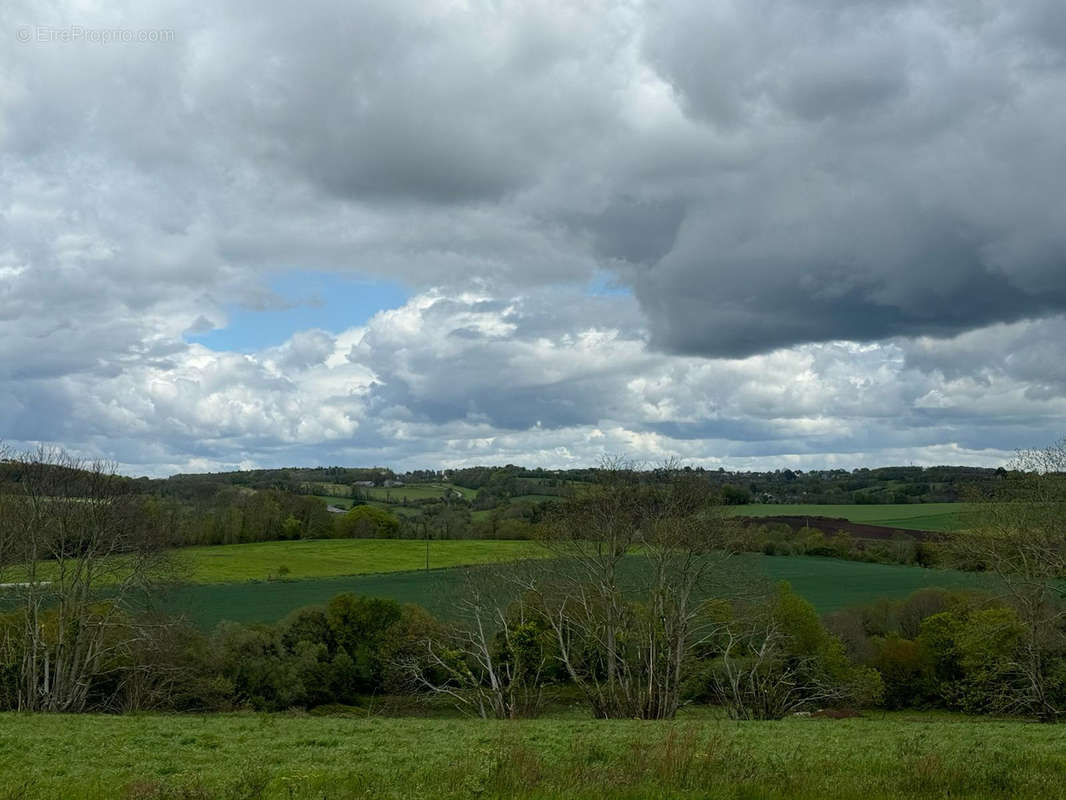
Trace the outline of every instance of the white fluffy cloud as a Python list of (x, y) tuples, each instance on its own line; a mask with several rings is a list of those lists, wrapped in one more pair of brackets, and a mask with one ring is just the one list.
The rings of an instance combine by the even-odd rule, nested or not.
[[(589, 463), (606, 451), (764, 466), (955, 461), (996, 463), (1014, 447), (1043, 444), (1066, 429), (1061, 343), (1066, 335), (1066, 244), (1059, 177), (1066, 167), (1066, 15), (1060, 2), (714, 0), (710, 2), (308, 2), (292, 9), (238, 0), (196, 6), (164, 0), (100, 5), (60, 1), (47, 6), (15, 0), (0, 10), (0, 195), (0, 437), (16, 444), (50, 440), (148, 472), (251, 464), (387, 462), (402, 466), (503, 461), (544, 464)], [(272, 275), (303, 270), (393, 281), (407, 287), (411, 300), (352, 330), (298, 330), (282, 345), (243, 355), (188, 344), (187, 336), (227, 324), (231, 309), (277, 309), (292, 301), (270, 289)], [(173, 31), (164, 42), (62, 42), (46, 31), (68, 27)]]
[[(929, 341), (859, 345), (843, 342), (801, 346), (736, 360), (665, 355), (649, 349), (635, 303), (628, 297), (598, 297), (554, 290), (497, 298), (479, 292), (418, 294), (401, 308), (379, 313), (364, 326), (333, 335), (322, 331), (299, 332), (281, 346), (249, 355), (219, 352), (188, 344), (162, 362), (145, 358), (111, 375), (75, 372), (60, 379), (9, 381), (1, 424), (19, 440), (59, 440), (87, 454), (116, 456), (129, 470), (150, 472), (292, 463), (388, 463), (403, 467), (515, 462), (561, 466), (594, 463), (601, 455), (624, 453), (653, 461), (673, 455), (708, 466), (848, 466), (889, 461), (999, 463), (1018, 442), (1050, 437), (1066, 410), (1061, 394), (1049, 397), (1022, 374), (982, 366), (977, 373), (944, 373)], [(969, 342), (934, 343), (965, 350)]]

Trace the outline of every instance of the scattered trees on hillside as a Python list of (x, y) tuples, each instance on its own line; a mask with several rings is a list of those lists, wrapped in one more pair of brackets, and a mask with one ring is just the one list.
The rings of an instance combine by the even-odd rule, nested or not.
[(780, 719), (791, 713), (844, 703), (863, 706), (879, 703), (883, 694), (883, 684), (880, 676), (873, 668), (851, 665), (840, 640), (826, 631), (812, 605), (782, 583), (771, 596), (755, 603), (747, 602), (733, 604), (716, 633), (707, 679), (712, 697), (725, 707), (733, 718), (755, 720)]
[(401, 665), (416, 689), (450, 697), (460, 709), (484, 718), (511, 719), (535, 715), (544, 706), (546, 682), (557, 669), (551, 632), (540, 623), (540, 618), (522, 598), (512, 601), (514, 583), (494, 567), (471, 569), (466, 576), (465, 585), (454, 603), (455, 621), (422, 640), (419, 648), (407, 656)]
[(404, 666), (421, 688), (448, 696), (482, 716), (513, 717), (533, 713), (540, 704), (545, 680), (569, 683), (581, 692), (595, 717), (672, 719), (688, 692), (712, 697), (743, 718), (776, 718), (810, 704), (875, 699), (881, 688), (875, 672), (850, 665), (838, 640), (826, 633), (812, 607), (784, 589), (767, 597), (763, 587), (731, 553), (738, 530), (724, 508), (721, 494), (697, 474), (669, 465), (649, 476), (617, 462), (598, 471), (600, 482), (562, 503), (545, 525), (541, 542), (550, 558), (477, 571), (454, 611), (460, 622), (432, 640)]
[[(1026, 671), (1020, 668), (1026, 657), (1029, 632), (1008, 595), (997, 592), (924, 589), (903, 600), (879, 602), (865, 607), (830, 614), (827, 625), (844, 643), (851, 662), (876, 668), (884, 683), (884, 705), (888, 708), (943, 708), (977, 714), (998, 713), (1025, 714), (1053, 722), (1055, 716), (1044, 716), (1032, 702), (1033, 694)], [(1046, 650), (1044, 698), (1054, 708), (1066, 702), (1066, 653)]]
[[(462, 635), (464, 644), (428, 643), (429, 665), (447, 671), (443, 651), (463, 654), (450, 671), (450, 683), (435, 688), (453, 691), (465, 680), (490, 686), (496, 694), (487, 705), (497, 714), (514, 715), (528, 698), (526, 681), (546, 670), (545, 653), (585, 697), (596, 717), (671, 718), (680, 704), (687, 660), (708, 634), (707, 599), (726, 588), (721, 564), (729, 558), (734, 523), (722, 511), (720, 496), (708, 483), (669, 464), (652, 479), (625, 463), (615, 461), (598, 471), (599, 483), (563, 502), (542, 528), (542, 543), (552, 558), (497, 572), (498, 579), (510, 587), (510, 603), (486, 602), (484, 592), (474, 592), (466, 607), (471, 624)], [(531, 637), (542, 644), (518, 659), (516, 641), (529, 642)]]
[(707, 601), (727, 589), (722, 563), (729, 560), (734, 527), (720, 503), (720, 495), (705, 482), (669, 463), (649, 482), (629, 464), (614, 461), (601, 467), (599, 483), (563, 504), (541, 540), (553, 557), (551, 564), (522, 585), (553, 634), (558, 657), (570, 680), (582, 691), (595, 716), (652, 719), (672, 718), (680, 705), (685, 665), (694, 650), (711, 632)]
[(144, 664), (122, 666), (121, 652), (146, 652), (145, 644), (164, 623), (148, 620), (138, 613), (153, 596), (160, 581), (171, 575), (165, 548), (169, 534), (144, 497), (132, 492), (128, 481), (118, 476), (110, 465), (80, 462), (58, 451), (44, 450), (10, 456), (7, 462), (18, 466), (19, 480), (0, 496), (0, 582), (6, 583), (5, 594), (13, 596), (15, 612), (7, 621), (0, 640), (0, 663), (18, 668), (10, 690), (15, 696), (18, 709), (33, 711), (81, 711), (86, 705), (91, 687), (102, 673), (128, 668), (135, 673), (146, 669)]
[(339, 516), (335, 523), (335, 537), (340, 538), (395, 538), (400, 530), (400, 523), (394, 515), (383, 509), (368, 505), (357, 505), (343, 515)]
[(345, 594), (337, 595), (324, 606), (310, 606), (298, 610), (276, 625), (247, 626), (224, 622), (212, 635), (198, 682), (189, 689), (186, 702), (193, 706), (219, 701), (202, 687), (221, 687), (224, 702), (234, 707), (244, 706), (266, 711), (333, 704), (357, 704), (363, 696), (401, 689), (402, 676), (396, 666), (438, 624), (426, 613), (415, 606), (403, 606), (390, 600)]
[[(1021, 713), (1052, 722), (1066, 713), (1066, 613), (1061, 590), (1066, 574), (1066, 442), (1022, 453), (979, 503), (953, 555), (957, 563), (994, 575), (996, 595), (925, 590), (902, 602), (886, 602), (831, 616), (828, 632), (811, 606), (784, 586), (771, 590), (747, 573), (737, 552), (754, 546), (842, 554), (843, 541), (807, 530), (773, 537), (765, 529), (738, 529), (724, 506), (730, 498), (704, 474), (670, 465), (650, 472), (619, 462), (603, 465), (592, 482), (550, 506), (515, 505), (513, 521), (536, 533), (549, 558), (473, 571), (448, 624), (391, 601), (340, 595), (325, 606), (302, 609), (277, 625), (224, 625), (209, 636), (147, 612), (161, 583), (175, 575), (165, 549), (182, 538), (183, 512), (170, 501), (146, 493), (105, 465), (83, 463), (56, 452), (40, 451), (6, 459), (0, 488), (0, 583), (5, 583), (0, 618), (0, 707), (50, 711), (129, 710), (158, 706), (181, 709), (248, 707), (266, 710), (357, 702), (370, 693), (423, 691), (447, 696), (481, 717), (514, 718), (538, 713), (552, 685), (572, 687), (597, 717), (668, 719), (689, 699), (720, 703), (737, 719), (771, 719), (823, 705), (881, 703), (889, 707), (941, 707), (975, 713)], [(388, 537), (411, 532), (446, 539), (453, 525), (471, 525), (469, 505), (437, 503), (414, 524), (368, 504), (331, 518), (320, 499), (233, 487), (233, 495), (208, 516), (227, 541), (242, 541), (261, 526), (283, 538), (302, 538), (319, 529), (334, 535)], [(902, 538), (889, 544), (919, 561), (915, 542)], [(509, 519), (501, 512), (478, 522), (502, 527)]]
[(1002, 486), (995, 492), (977, 498), (977, 510), (971, 515), (968, 534), (956, 540), (956, 557), (960, 563), (993, 572), (1020, 625), (1020, 644), (1012, 665), (1014, 691), (1005, 706), (1051, 721), (1066, 713), (1062, 689), (1066, 676), (1061, 665), (1066, 654), (1066, 611), (1061, 580), (1066, 577), (1066, 439), (1044, 448), (1021, 451), (1011, 464)]

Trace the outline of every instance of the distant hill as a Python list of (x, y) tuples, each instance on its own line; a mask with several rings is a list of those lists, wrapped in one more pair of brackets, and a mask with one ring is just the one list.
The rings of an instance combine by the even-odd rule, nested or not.
[[(487, 490), (486, 495), (512, 498), (522, 496), (566, 496), (572, 488), (597, 480), (597, 468), (558, 470), (532, 469), (513, 465), (441, 470), (417, 470), (400, 473), (385, 467), (295, 467), (177, 475), (159, 480), (144, 479), (145, 489), (173, 496), (198, 496), (223, 486), (279, 490), (327, 496), (346, 496), (355, 488), (386, 487), (401, 495), (400, 485), (411, 487), (418, 484), (450, 485), (473, 490)], [(737, 471), (686, 468), (729, 490), (731, 503), (892, 504), (957, 502), (972, 487), (991, 489), (1007, 475), (1003, 469), (956, 466), (917, 467), (893, 466), (868, 469)], [(647, 473), (654, 480), (654, 469)]]

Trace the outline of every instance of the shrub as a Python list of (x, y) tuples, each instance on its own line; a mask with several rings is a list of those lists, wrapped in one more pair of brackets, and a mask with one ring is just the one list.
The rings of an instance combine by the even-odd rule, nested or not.
[(826, 631), (812, 605), (794, 593), (786, 582), (766, 602), (736, 609), (734, 616), (724, 625), (719, 644), (719, 656), (713, 664), (709, 678), (712, 695), (727, 708), (731, 717), (745, 719), (779, 719), (790, 713), (814, 707), (844, 703), (875, 704), (880, 703), (883, 687), (877, 671), (849, 663), (840, 640)]
[(400, 526), (399, 520), (386, 510), (371, 505), (360, 505), (353, 508), (343, 515), (338, 515), (335, 525), (335, 534), (337, 538), (395, 538), (399, 534)]
[(925, 688), (928, 684), (928, 666), (923, 656), (921, 647), (914, 641), (893, 635), (876, 641), (878, 648), (873, 664), (874, 668), (880, 673), (884, 687), (884, 706), (890, 709), (898, 709), (916, 705), (924, 699)]

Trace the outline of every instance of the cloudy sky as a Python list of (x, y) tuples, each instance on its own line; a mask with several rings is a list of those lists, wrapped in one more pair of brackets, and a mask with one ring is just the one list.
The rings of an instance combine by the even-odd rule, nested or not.
[(631, 0), (625, 2), (384, 0), (346, 2), (6, 0), (0, 11), (0, 219), (0, 439), (15, 447), (58, 442), (79, 455), (112, 458), (133, 475), (279, 465), (386, 464), (400, 469), (508, 462), (561, 467), (593, 464), (605, 453), (740, 468), (1002, 463), (1016, 448), (1045, 445), (1066, 433), (1066, 4), (1058, 0)]

